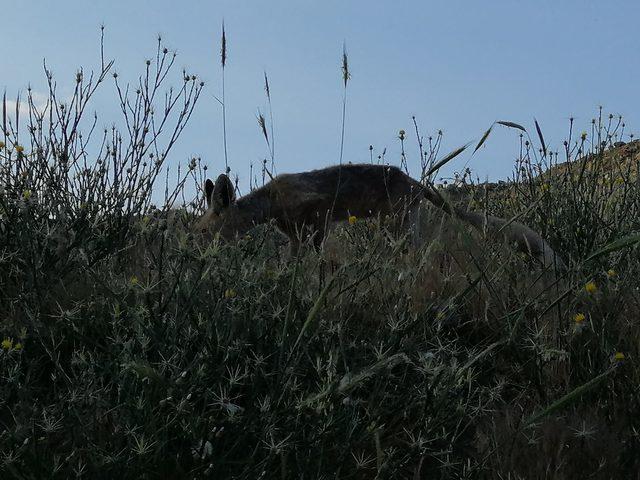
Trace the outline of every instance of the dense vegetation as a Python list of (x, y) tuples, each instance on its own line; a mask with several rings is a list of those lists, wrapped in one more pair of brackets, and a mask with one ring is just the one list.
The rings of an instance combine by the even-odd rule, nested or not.
[(202, 201), (171, 211), (190, 177), (201, 185), (202, 171), (196, 158), (179, 177), (173, 194), (168, 187), (160, 209), (153, 206), (165, 160), (192, 112), (203, 84), (183, 71), (181, 85), (167, 98), (160, 92), (174, 59), (161, 45), (137, 85), (127, 88), (113, 75), (124, 118), (122, 131), (106, 130), (92, 151), (96, 123), (84, 120), (91, 95), (112, 75), (109, 62), (91, 79), (78, 72), (73, 100), (59, 102), (50, 73), (50, 103), (41, 112), (32, 101), (23, 142), (18, 118), (3, 108), (3, 139), (0, 149), (0, 472), (4, 478), (580, 478), (631, 478), (640, 468), (639, 275), (640, 186), (636, 175), (640, 149), (635, 142), (612, 149), (622, 134), (620, 119), (597, 116), (590, 131), (569, 139), (560, 154), (548, 150), (540, 131), (533, 142), (518, 124), (501, 123), (522, 132), (522, 149), (513, 182), (490, 190), (463, 175), (455, 181), (459, 199), (474, 208), (523, 221), (544, 234), (570, 265), (567, 272), (548, 272), (502, 243), (486, 239), (432, 209), (422, 219), (432, 235), (419, 251), (386, 231), (384, 222), (356, 220), (339, 227), (321, 253), (309, 247), (291, 259), (269, 225), (232, 244), (201, 242), (188, 228)]

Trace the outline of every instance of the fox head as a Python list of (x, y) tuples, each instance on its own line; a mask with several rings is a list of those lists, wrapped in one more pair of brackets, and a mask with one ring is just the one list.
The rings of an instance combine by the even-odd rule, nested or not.
[(219, 233), (222, 238), (226, 240), (231, 240), (237, 235), (241, 235), (247, 232), (252, 226), (251, 222), (246, 220), (245, 216), (236, 203), (235, 189), (229, 177), (225, 174), (221, 174), (214, 184), (211, 180), (207, 179), (204, 188), (207, 207), (206, 211), (197, 224), (197, 230), (205, 234), (214, 235)]

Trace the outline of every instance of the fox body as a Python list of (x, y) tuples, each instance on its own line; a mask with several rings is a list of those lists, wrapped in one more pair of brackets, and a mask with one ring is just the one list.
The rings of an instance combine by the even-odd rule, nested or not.
[(396, 167), (383, 165), (358, 164), (334, 166), (307, 172), (280, 175), (267, 184), (236, 200), (234, 187), (227, 175), (221, 174), (214, 184), (210, 179), (205, 182), (207, 209), (196, 227), (203, 232), (218, 233), (226, 240), (245, 233), (253, 226), (273, 220), (281, 231), (290, 238), (292, 251), (296, 251), (300, 242), (311, 236), (316, 245), (320, 245), (330, 222), (344, 220), (350, 216), (363, 217), (392, 215), (402, 228), (409, 228), (418, 214), (420, 202), (425, 198), (446, 212), (488, 233), (501, 234), (510, 242), (515, 242), (518, 248), (533, 255), (546, 266), (563, 266), (562, 261), (540, 235), (521, 223), (513, 222), (476, 212), (470, 212), (448, 204), (437, 191), (418, 182)]

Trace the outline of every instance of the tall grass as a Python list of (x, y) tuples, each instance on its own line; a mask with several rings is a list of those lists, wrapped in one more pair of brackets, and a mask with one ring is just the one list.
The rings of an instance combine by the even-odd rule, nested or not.
[[(18, 136), (21, 126), (4, 104), (0, 212), (0, 470), (7, 478), (455, 478), (633, 478), (639, 467), (638, 276), (638, 143), (611, 149), (621, 131), (601, 115), (586, 135), (569, 134), (562, 165), (550, 145), (535, 147), (522, 128), (522, 151), (511, 183), (496, 186), (465, 182), (447, 190), (451, 199), (506, 217), (516, 216), (544, 233), (571, 265), (562, 278), (543, 272), (509, 247), (476, 234), (430, 209), (422, 217), (432, 236), (419, 251), (386, 231), (385, 221), (359, 221), (338, 229), (325, 252), (303, 249), (294, 261), (284, 254), (271, 227), (265, 225), (234, 244), (202, 243), (189, 232), (193, 212), (169, 209), (189, 179), (197, 175), (197, 162), (190, 163), (159, 211), (152, 208), (152, 192), (203, 88), (196, 77), (182, 72), (179, 91), (162, 95), (164, 80), (171, 77), (174, 58), (161, 44), (136, 83), (127, 87), (104, 60), (95, 76), (78, 73), (73, 100), (59, 101), (51, 72), (49, 104), (42, 112), (29, 100), (28, 142)], [(94, 119), (86, 118), (93, 94), (111, 75), (125, 128), (100, 132)], [(440, 135), (420, 149), (424, 173), (430, 179), (440, 162), (425, 152), (439, 149)], [(333, 255), (339, 266), (327, 274), (327, 257)], [(99, 135), (97, 151), (87, 148), (92, 135)]]

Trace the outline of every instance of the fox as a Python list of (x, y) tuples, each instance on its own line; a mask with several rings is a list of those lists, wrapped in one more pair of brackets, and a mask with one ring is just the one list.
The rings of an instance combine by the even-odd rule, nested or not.
[(233, 184), (227, 174), (220, 174), (214, 183), (206, 178), (204, 189), (207, 209), (196, 224), (196, 231), (210, 235), (218, 234), (225, 240), (231, 240), (236, 236), (245, 234), (256, 225), (274, 221), (277, 228), (289, 238), (291, 254), (296, 254), (302, 242), (311, 239), (316, 247), (320, 247), (331, 223), (345, 220), (352, 216), (359, 218), (393, 216), (399, 219), (400, 229), (409, 229), (416, 224), (421, 202), (425, 199), (436, 207), (481, 231), (493, 235), (500, 235), (520, 251), (530, 255), (545, 267), (567, 268), (562, 259), (538, 233), (521, 223), (465, 209), (451, 204), (432, 185), (425, 185), (409, 176), (396, 166), (369, 164), (343, 164), (305, 172), (278, 175), (265, 185), (237, 199)]

